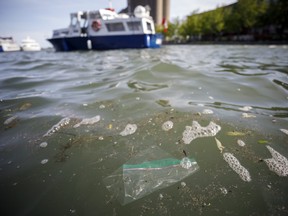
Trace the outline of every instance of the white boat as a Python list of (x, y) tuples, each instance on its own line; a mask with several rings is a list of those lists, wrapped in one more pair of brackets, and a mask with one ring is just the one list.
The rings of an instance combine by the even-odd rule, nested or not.
[(119, 14), (114, 11), (114, 9), (108, 8), (95, 11), (81, 11), (70, 14), (70, 24), (68, 28), (58, 29), (53, 31), (53, 36), (47, 40), (53, 45), (56, 51), (94, 50), (120, 49), (129, 48), (157, 48), (161, 46), (162, 42), (162, 34), (156, 34), (153, 20), (148, 9), (142, 6), (137, 6), (134, 11), (134, 14), (130, 16), (126, 14)]
[(41, 46), (33, 39), (29, 37), (28, 37), (24, 39), (23, 39), (20, 45), (22, 50), (25, 51), (39, 51), (41, 50)]
[(0, 37), (0, 52), (5, 52), (16, 51), (20, 51), (20, 46), (14, 41), (12, 37)]

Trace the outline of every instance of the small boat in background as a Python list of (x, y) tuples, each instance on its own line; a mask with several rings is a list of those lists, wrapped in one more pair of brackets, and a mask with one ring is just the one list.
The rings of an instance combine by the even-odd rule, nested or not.
[(0, 52), (5, 52), (16, 51), (20, 51), (20, 46), (14, 41), (12, 37), (0, 37)]
[(81, 11), (70, 14), (71, 21), (69, 27), (55, 30), (54, 29), (52, 38), (47, 40), (52, 44), (56, 51), (94, 50), (124, 49), (127, 48), (159, 48), (162, 43), (162, 35), (156, 33), (153, 19), (150, 15), (149, 9), (142, 6), (137, 6), (133, 15), (117, 13), (111, 8), (101, 9), (94, 11)]
[(20, 45), (22, 50), (25, 51), (40, 51), (41, 49), (41, 47), (39, 43), (38, 43), (33, 39), (28, 36), (27, 38), (23, 39)]

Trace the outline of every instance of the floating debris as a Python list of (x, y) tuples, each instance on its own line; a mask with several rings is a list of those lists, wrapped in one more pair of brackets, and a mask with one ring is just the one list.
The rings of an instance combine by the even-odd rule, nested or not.
[(261, 144), (267, 144), (269, 142), (266, 140), (258, 140), (258, 143)]
[(218, 148), (218, 150), (219, 148), (221, 155), (223, 151), (225, 147), (224, 147), (220, 141), (216, 138), (215, 139), (216, 143)]
[(264, 160), (270, 170), (276, 173), (277, 175), (282, 176), (288, 176), (288, 162), (287, 158), (282, 155), (278, 152), (268, 145), (266, 147), (270, 152), (273, 158), (265, 159)]
[(286, 129), (280, 129), (280, 131), (281, 131), (287, 135), (288, 135), (288, 130)]
[(98, 107), (101, 109), (105, 109), (106, 108), (104, 104), (102, 104)]
[(248, 113), (242, 113), (242, 118), (256, 118), (256, 116)]
[(164, 107), (171, 107), (170, 102), (169, 100), (159, 99), (161, 100), (157, 100), (156, 103), (161, 106)]
[(48, 145), (48, 143), (47, 142), (43, 142), (38, 145), (42, 148), (46, 148)]
[(238, 138), (237, 143), (238, 145), (242, 147), (244, 147), (246, 145), (245, 142), (239, 139)]
[(239, 108), (239, 110), (247, 112), (248, 111), (252, 110), (253, 108), (250, 106), (245, 106), (241, 108)]
[(168, 131), (173, 128), (173, 122), (171, 121), (167, 121), (162, 124), (162, 128), (164, 131)]
[(49, 136), (54, 133), (58, 131), (61, 128), (69, 124), (70, 122), (70, 118), (66, 117), (66, 118), (61, 119), (58, 123), (53, 126), (52, 127), (52, 128), (47, 131), (43, 136), (43, 137), (48, 136)]
[(186, 127), (182, 135), (183, 135), (182, 140), (183, 140), (185, 144), (190, 144), (192, 140), (193, 140), (200, 137), (206, 137), (215, 136), (221, 129), (221, 127), (213, 122), (210, 122), (208, 126), (206, 127), (201, 127), (201, 126), (197, 121), (193, 121), (192, 124), (192, 126), (186, 126)]
[(181, 182), (181, 186), (184, 187), (186, 186), (186, 183), (185, 182)]
[(229, 165), (240, 177), (243, 181), (251, 182), (251, 177), (249, 172), (246, 168), (242, 166), (238, 160), (233, 154), (229, 153), (224, 153), (223, 156), (224, 159)]
[(204, 109), (202, 112), (202, 114), (207, 114), (207, 115), (215, 113), (213, 111), (213, 110), (208, 109)]
[(48, 163), (49, 160), (47, 159), (43, 159), (41, 162), (42, 166), (43, 165), (47, 163)]
[(137, 125), (135, 124), (127, 124), (124, 130), (121, 132), (120, 133), (121, 136), (125, 136), (130, 135), (136, 132), (137, 128)]
[(220, 190), (222, 194), (226, 195), (228, 192), (226, 188), (225, 187), (221, 187)]
[(24, 103), (19, 109), (20, 111), (24, 111), (30, 108), (32, 105), (31, 103)]
[(101, 117), (98, 115), (91, 118), (88, 118), (84, 119), (79, 123), (76, 124), (72, 127), (76, 128), (82, 125), (91, 125), (96, 123), (100, 121)]
[(228, 134), (226, 135), (231, 136), (244, 136), (245, 134), (245, 133), (237, 131), (231, 131), (226, 133)]
[(4, 125), (6, 128), (10, 128), (14, 126), (18, 120), (18, 116), (16, 115), (14, 116), (13, 116), (9, 118), (4, 121)]

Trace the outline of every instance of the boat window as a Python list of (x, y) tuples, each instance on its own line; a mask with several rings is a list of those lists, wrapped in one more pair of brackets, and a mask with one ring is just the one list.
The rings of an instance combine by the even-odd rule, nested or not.
[(152, 31), (152, 24), (150, 22), (146, 22), (147, 26), (147, 30), (150, 31)]
[(97, 11), (95, 12), (90, 12), (89, 14), (89, 18), (92, 19), (100, 19), (101, 17), (100, 13)]
[(128, 28), (130, 31), (137, 31), (141, 30), (141, 22), (139, 21), (130, 21), (132, 22), (127, 22)]
[(71, 24), (72, 26), (76, 26), (78, 22), (78, 21), (77, 17), (72, 17), (71, 20)]
[(123, 23), (107, 23), (106, 26), (109, 32), (120, 31), (125, 31), (125, 29)]

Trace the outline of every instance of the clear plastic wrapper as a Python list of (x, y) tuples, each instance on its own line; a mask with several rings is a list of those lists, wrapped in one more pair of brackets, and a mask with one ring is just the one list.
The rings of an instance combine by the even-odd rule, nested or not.
[(197, 162), (192, 158), (185, 157), (181, 159), (173, 158), (171, 155), (157, 147), (152, 147), (141, 152), (124, 164), (109, 176), (104, 179), (104, 183), (106, 187), (115, 199), (116, 198), (123, 205), (127, 204), (146, 196), (160, 189), (162, 189), (182, 180), (183, 179), (196, 172), (199, 168)]

